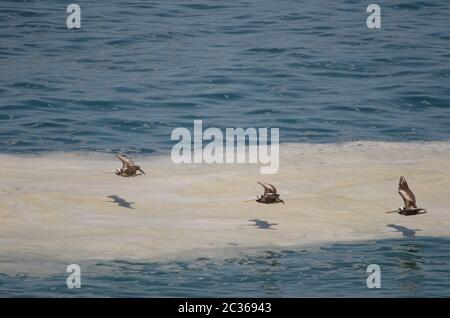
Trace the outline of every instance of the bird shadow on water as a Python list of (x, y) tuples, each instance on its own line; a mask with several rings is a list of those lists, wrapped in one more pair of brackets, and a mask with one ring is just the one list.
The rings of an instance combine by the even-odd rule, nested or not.
[(110, 196), (106, 196), (114, 201), (109, 201), (107, 202), (116, 203), (118, 206), (130, 209), (134, 209), (135, 208), (131, 206), (136, 202), (130, 202), (124, 199), (119, 196), (115, 195), (108, 195)]
[(276, 230), (271, 226), (275, 226), (278, 224), (276, 223), (270, 223), (266, 221), (258, 219), (253, 219), (248, 221), (253, 222), (254, 222), (253, 226), (255, 226), (261, 229), (263, 229)]
[(387, 224), (387, 228), (388, 227), (392, 228), (402, 233), (404, 237), (411, 238), (415, 238), (415, 235), (417, 231), (422, 231), (419, 229), (410, 229), (404, 226), (392, 224)]
[(391, 258), (392, 263), (397, 265), (392, 268), (396, 276), (391, 278), (394, 290), (397, 288), (409, 296), (415, 296), (423, 287), (426, 279), (426, 274), (423, 267), (426, 261), (423, 254), (424, 250), (424, 244), (414, 235), (421, 229), (410, 229), (404, 226), (389, 224), (387, 226), (396, 230), (402, 233), (405, 239), (395, 241), (394, 243), (390, 244), (390, 252), (386, 256)]

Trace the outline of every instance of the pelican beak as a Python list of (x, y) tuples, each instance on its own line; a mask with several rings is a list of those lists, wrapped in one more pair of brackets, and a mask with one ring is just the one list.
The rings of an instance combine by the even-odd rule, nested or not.
[(385, 212), (388, 213), (397, 213), (401, 211), (402, 210), (398, 209), (396, 210)]

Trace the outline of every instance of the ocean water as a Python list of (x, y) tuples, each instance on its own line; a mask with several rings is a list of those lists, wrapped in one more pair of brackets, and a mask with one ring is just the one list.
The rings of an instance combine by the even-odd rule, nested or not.
[[(450, 257), (448, 250), (450, 239), (445, 238), (419, 237), (409, 236), (404, 238), (354, 243), (344, 243), (312, 248), (281, 250), (263, 250), (249, 254), (242, 252), (232, 257), (221, 259), (200, 258), (189, 262), (178, 261), (159, 263), (150, 263), (119, 260), (112, 262), (81, 263), (81, 289), (67, 289), (66, 282), (65, 265), (61, 265), (61, 275), (46, 277), (27, 275), (10, 275), (0, 274), (0, 297), (198, 297), (450, 297)], [(369, 289), (365, 283), (369, 275), (366, 271), (368, 264), (376, 264), (380, 266), (381, 274), (381, 289)]]
[(129, 153), (165, 153), (173, 144), (169, 137), (173, 129), (180, 126), (191, 128), (194, 119), (203, 119), (205, 127), (280, 127), (280, 142), (335, 142), (357, 140), (407, 141), (412, 140), (448, 140), (450, 135), (450, 6), (446, 0), (426, 1), (378, 1), (382, 11), (382, 29), (367, 29), (366, 3), (354, 0), (324, 1), (260, 0), (214, 1), (199, 0), (139, 1), (75, 1), (81, 6), (81, 30), (66, 29), (66, 3), (54, 0), (25, 1), (1, 0), (0, 5), (0, 152), (35, 153), (58, 150), (123, 151)]
[[(74, 0), (82, 9), (82, 29), (69, 31), (65, 25), (67, 3), (55, 0), (0, 0), (0, 153), (34, 154), (55, 151), (77, 151), (124, 152), (130, 154), (166, 154), (174, 143), (169, 137), (175, 127), (191, 128), (195, 119), (203, 120), (204, 127), (279, 127), (281, 142), (334, 143), (357, 140), (398, 141), (450, 140), (450, 6), (447, 0), (425, 1), (377, 1), (382, 11), (382, 29), (372, 31), (366, 27), (366, 2), (351, 0), (324, 1), (261, 0), (211, 1), (202, 0), (132, 1), (98, 1)], [(83, 263), (82, 289), (67, 290), (65, 265), (61, 264), (61, 275), (41, 277), (26, 273), (14, 275), (0, 273), (0, 297), (163, 296), (251, 296), (296, 297), (300, 296), (413, 297), (450, 297), (450, 266), (449, 239), (406, 235), (401, 239), (335, 244), (313, 248), (269, 249), (249, 255), (244, 252), (233, 258), (151, 263), (123, 260)], [(366, 266), (373, 263), (381, 265), (382, 289), (370, 291), (366, 286)]]

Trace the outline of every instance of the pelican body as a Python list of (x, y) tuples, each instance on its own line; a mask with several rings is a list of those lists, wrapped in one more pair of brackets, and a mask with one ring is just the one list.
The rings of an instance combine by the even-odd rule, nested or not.
[(392, 211), (386, 213), (397, 213), (405, 216), (409, 216), (414, 215), (423, 214), (427, 213), (427, 209), (419, 208), (416, 205), (416, 199), (412, 191), (409, 187), (405, 177), (400, 177), (398, 191), (404, 202), (404, 207), (400, 207), (399, 209)]
[(145, 175), (145, 173), (140, 167), (140, 166), (135, 164), (133, 160), (121, 155), (116, 155), (117, 158), (123, 163), (123, 167), (121, 169), (117, 168), (115, 174), (124, 177), (128, 177), (137, 176), (143, 174)]
[(256, 182), (259, 184), (264, 188), (264, 194), (262, 195), (258, 195), (256, 201), (260, 203), (270, 204), (277, 203), (281, 203), (285, 204), (285, 202), (281, 199), (280, 198), (280, 194), (277, 193), (277, 189), (273, 185), (269, 184), (264, 184), (260, 182)]

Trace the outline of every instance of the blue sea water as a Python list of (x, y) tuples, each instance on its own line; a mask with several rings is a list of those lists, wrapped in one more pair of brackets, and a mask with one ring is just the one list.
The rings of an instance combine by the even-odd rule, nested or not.
[(58, 150), (124, 151), (128, 153), (164, 153), (174, 144), (170, 139), (171, 130), (180, 126), (191, 128), (194, 119), (203, 119), (205, 127), (280, 127), (280, 142), (335, 142), (357, 140), (407, 141), (414, 140), (449, 140), (450, 134), (450, 6), (447, 0), (425, 1), (378, 1), (382, 11), (382, 29), (368, 29), (366, 23), (368, 3), (355, 0), (319, 1), (266, 0), (209, 1), (205, 0), (131, 1), (76, 1), (81, 7), (81, 29), (69, 30), (66, 26), (66, 3), (54, 0), (1, 0), (0, 5), (0, 152), (35, 153)]
[[(284, 250), (265, 250), (248, 254), (244, 252), (232, 257), (221, 259), (200, 258), (190, 262), (180, 261), (153, 263), (119, 260), (112, 262), (81, 263), (81, 289), (67, 289), (66, 282), (65, 265), (61, 264), (61, 274), (48, 277), (42, 277), (30, 275), (10, 275), (0, 274), (0, 297), (198, 297), (450, 297), (450, 257), (448, 250), (450, 239), (446, 238), (418, 237), (352, 243), (344, 243), (312, 248)], [(369, 275), (366, 271), (369, 264), (376, 264), (380, 266), (381, 289), (369, 289), (365, 283)]]
[[(450, 5), (447, 0), (425, 1), (377, 1), (382, 11), (382, 29), (373, 30), (366, 28), (366, 2), (354, 0), (324, 1), (262, 0), (210, 1), (203, 0), (131, 1), (96, 1), (76, 0), (82, 11), (82, 29), (70, 31), (65, 27), (67, 2), (52, 0), (0, 0), (0, 153), (33, 153), (80, 150), (145, 154), (166, 153), (172, 145), (170, 134), (175, 127), (191, 128), (194, 119), (202, 119), (205, 127), (279, 127), (281, 142), (337, 142), (357, 140), (400, 141), (450, 140)], [(61, 275), (45, 277), (0, 274), (0, 297), (35, 296), (295, 296), (425, 296), (450, 297), (450, 265), (449, 240), (444, 238), (406, 237), (402, 239), (331, 245), (315, 249), (269, 250), (222, 260), (200, 259), (192, 262), (142, 263), (124, 260), (90, 263), (83, 267), (83, 288), (69, 291), (65, 285), (65, 267)], [(367, 264), (378, 263), (382, 269), (382, 289), (370, 290), (365, 286)]]

